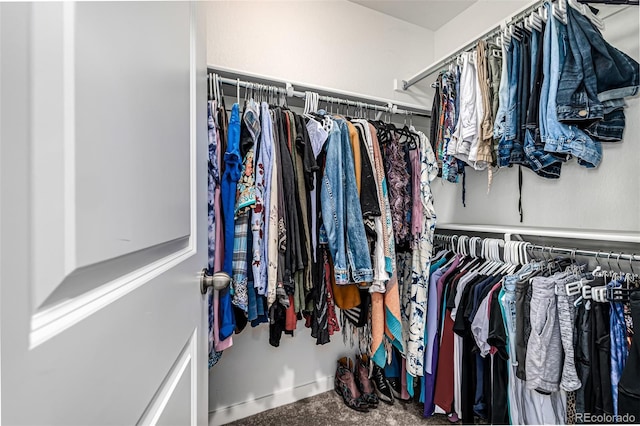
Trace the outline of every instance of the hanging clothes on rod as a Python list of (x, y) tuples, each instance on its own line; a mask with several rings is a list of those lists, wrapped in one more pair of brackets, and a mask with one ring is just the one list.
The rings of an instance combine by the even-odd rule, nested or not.
[(603, 144), (622, 141), (625, 127), (625, 98), (636, 95), (640, 86), (640, 67), (638, 62), (608, 43), (602, 36), (604, 21), (592, 12), (589, 7), (574, 0), (557, 0), (538, 7), (531, 7), (500, 29), (445, 62), (449, 66), (440, 72), (434, 84), (436, 91), (433, 102), (430, 138), (438, 158), (442, 179), (455, 183), (463, 181), (463, 206), (465, 206), (465, 167), (488, 171), (488, 189), (490, 188), (495, 168), (518, 166), (519, 193), (518, 206), (521, 223), (524, 219), (522, 199), (523, 168), (545, 179), (560, 179), (562, 165), (576, 157), (578, 165), (590, 169), (597, 168), (602, 159)]
[[(607, 258), (626, 258), (629, 262), (625, 268), (619, 261), (591, 269), (577, 258), (584, 255), (599, 257), (597, 252), (532, 245), (527, 242), (474, 237), (436, 234), (430, 289), (445, 311), (444, 315), (432, 317), (426, 326), (433, 329), (436, 336), (432, 351), (432, 372), (437, 372), (435, 383), (425, 380), (425, 417), (439, 411), (470, 425), (476, 416), (497, 424), (573, 424), (593, 421), (584, 416), (610, 416), (601, 421), (627, 421), (638, 409), (633, 405), (637, 387), (632, 379), (640, 366), (637, 355), (638, 341), (633, 339), (632, 317), (637, 320), (640, 310), (640, 282), (633, 266), (640, 256), (612, 252)], [(553, 257), (552, 253), (568, 251), (570, 257)]]
[[(386, 101), (386, 105), (381, 105), (368, 102), (363, 102), (342, 97), (329, 95), (320, 95), (313, 91), (307, 91), (303, 92), (295, 90), (291, 84), (285, 82), (285, 87), (280, 87), (269, 84), (254, 83), (249, 81), (224, 77), (218, 75), (217, 79), (220, 83), (235, 86), (238, 91), (240, 87), (251, 90), (258, 90), (265, 89), (276, 95), (283, 95), (287, 97), (306, 98), (307, 93), (315, 93), (318, 101), (322, 101), (334, 105), (384, 112), (392, 114), (413, 115), (424, 117), (431, 117), (430, 113), (421, 108), (414, 107), (398, 108), (403, 105), (395, 101)], [(215, 68), (210, 68), (210, 72), (215, 72)], [(369, 101), (366, 97), (360, 98)]]
[[(232, 334), (240, 333), (249, 323), (253, 328), (268, 322), (270, 345), (279, 346), (283, 335), (293, 335), (301, 318), (318, 344), (325, 344), (338, 331), (381, 371), (393, 361), (403, 366), (393, 377), (406, 393), (413, 394), (413, 378), (422, 376), (429, 266), (436, 220), (430, 185), (438, 170), (428, 137), (414, 128), (411, 111), (398, 110), (396, 106), (384, 106), (324, 97), (312, 92), (302, 93), (239, 79), (228, 79), (209, 73), (209, 273), (224, 269), (231, 278), (229, 286), (210, 296), (211, 367), (231, 344)], [(367, 119), (367, 109), (394, 114), (405, 113), (405, 126), (398, 126), (388, 121)], [(244, 99), (237, 93), (228, 118), (223, 86), (244, 87)], [(300, 115), (286, 105), (287, 96), (303, 96), (306, 104)], [(320, 109), (322, 99), (329, 104), (327, 109)], [(335, 307), (340, 308), (339, 319)]]

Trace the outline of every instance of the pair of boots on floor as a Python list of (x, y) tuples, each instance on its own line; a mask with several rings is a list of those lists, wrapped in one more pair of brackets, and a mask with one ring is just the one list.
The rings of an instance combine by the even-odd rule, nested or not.
[(358, 355), (356, 358), (355, 367), (351, 358), (343, 357), (338, 360), (334, 383), (334, 390), (343, 398), (344, 404), (355, 410), (365, 412), (372, 408), (377, 408), (379, 400), (392, 405), (394, 401), (394, 394), (393, 390), (384, 374), (383, 369), (371, 362), (367, 355)]

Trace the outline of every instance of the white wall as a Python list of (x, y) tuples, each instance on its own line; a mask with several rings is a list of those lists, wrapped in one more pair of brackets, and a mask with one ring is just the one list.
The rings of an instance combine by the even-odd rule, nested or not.
[(531, 3), (531, 0), (479, 0), (458, 15), (458, 16), (442, 26), (434, 33), (434, 59), (437, 60), (448, 55), (453, 51), (474, 40), (479, 36), (485, 33), (489, 29), (503, 21)]
[(406, 78), (433, 60), (433, 32), (345, 0), (264, 1), (215, 1), (208, 4), (208, 64), (256, 73), (277, 78), (417, 104), (430, 108), (431, 98), (419, 89), (408, 92), (394, 91), (393, 80)]
[[(419, 104), (431, 108), (431, 98), (418, 88), (404, 94), (393, 90), (393, 79), (406, 77), (433, 61), (433, 32), (346, 1), (215, 1), (207, 4), (208, 34), (208, 64), (286, 80)], [(279, 349), (268, 344), (268, 325), (262, 325), (256, 329), (249, 327), (234, 339), (234, 346), (225, 352), (220, 362), (210, 371), (210, 424), (220, 424), (322, 392), (333, 388), (336, 360), (343, 355), (353, 355), (354, 351), (342, 344), (342, 333), (334, 334), (330, 344), (318, 347), (301, 321), (294, 337), (283, 336)]]
[[(640, 232), (640, 151), (637, 144), (637, 136), (640, 131), (640, 102), (637, 96), (628, 100), (626, 128), (623, 141), (615, 144), (603, 144), (603, 160), (596, 170), (587, 170), (577, 165), (575, 160), (563, 165), (560, 179), (554, 181), (541, 178), (524, 168), (523, 190), (524, 226), (570, 228)], [(467, 207), (463, 208), (461, 202), (462, 186), (436, 180), (434, 187), (435, 204), (439, 224), (449, 223), (503, 225), (519, 225), (518, 202), (518, 178), (517, 167), (501, 170), (494, 176), (491, 192), (487, 195), (487, 173), (467, 169), (466, 195)], [(437, 44), (445, 45), (452, 37), (464, 41), (453, 43), (457, 46), (464, 43), (479, 33), (477, 21), (481, 21), (485, 27), (498, 23), (502, 17), (497, 11), (504, 9), (502, 16), (508, 15), (507, 6), (518, 2), (494, 1), (480, 1), (435, 33), (437, 57), (444, 55)], [(605, 19), (606, 28), (603, 34), (606, 40), (635, 59), (639, 60), (639, 12), (637, 7), (631, 8)], [(619, 6), (601, 7), (603, 16), (619, 10)], [(482, 13), (482, 7), (492, 12)]]

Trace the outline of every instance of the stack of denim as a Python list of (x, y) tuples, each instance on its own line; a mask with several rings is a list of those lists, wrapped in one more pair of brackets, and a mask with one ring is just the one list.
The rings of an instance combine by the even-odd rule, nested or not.
[[(478, 170), (485, 168), (471, 155), (476, 145), (482, 150), (484, 121), (488, 117), (493, 120), (492, 166), (500, 167), (522, 166), (545, 178), (559, 179), (562, 164), (574, 156), (582, 167), (595, 168), (600, 164), (602, 157), (602, 142), (622, 141), (625, 124), (625, 97), (637, 95), (639, 84), (639, 63), (606, 42), (597, 27), (584, 15), (570, 7), (567, 11), (567, 23), (560, 22), (552, 15), (550, 3), (545, 3), (549, 18), (541, 30), (517, 28), (514, 35), (499, 48), (481, 41), (474, 52), (463, 54), (461, 61), (439, 75), (436, 82), (436, 95), (434, 100), (431, 139), (442, 168), (442, 178), (456, 183), (466, 164)], [(464, 79), (470, 72), (488, 79), (479, 78), (474, 86)], [(482, 105), (497, 105), (498, 109), (492, 114), (482, 114)]]

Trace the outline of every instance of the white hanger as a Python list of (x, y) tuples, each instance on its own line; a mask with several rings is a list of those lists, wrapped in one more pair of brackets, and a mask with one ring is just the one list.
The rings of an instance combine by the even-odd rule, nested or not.
[(539, 14), (535, 11), (533, 11), (529, 17), (529, 19), (530, 27), (538, 31), (538, 32), (542, 32), (542, 30), (543, 24), (542, 26), (543, 21)]
[(222, 93), (220, 89), (220, 80), (218, 74), (214, 74), (214, 96), (218, 102), (218, 103), (222, 102)]
[(602, 31), (604, 30), (604, 22), (594, 14), (592, 12), (588, 5), (580, 3), (575, 0), (568, 0), (568, 5), (586, 17), (598, 28)]
[(212, 85), (213, 95), (214, 99), (218, 102), (218, 105), (221, 101), (220, 93), (219, 88), (219, 77), (217, 73), (212, 74)]
[(513, 272), (517, 266), (517, 262), (515, 253), (514, 249), (516, 248), (516, 242), (510, 241), (506, 241), (504, 244), (504, 265), (497, 271), (500, 273), (509, 273), (509, 274)]
[(481, 252), (480, 257), (484, 259), (484, 262), (478, 266), (477, 271), (480, 274), (484, 273), (483, 272), (491, 262), (488, 253), (489, 239), (486, 238), (482, 240), (481, 247)]
[(486, 275), (490, 275), (499, 269), (504, 265), (500, 258), (499, 253), (499, 244), (497, 239), (489, 239), (489, 257), (493, 261), (491, 265), (485, 272)]
[(208, 73), (208, 91), (212, 100), (215, 99), (213, 80), (213, 73)]
[(565, 0), (558, 0), (557, 4), (556, 2), (551, 4), (552, 14), (553, 16), (564, 24), (566, 25), (568, 23), (567, 19), (566, 6)]
[(482, 257), (486, 260), (484, 264), (479, 268), (478, 273), (480, 274), (484, 274), (493, 267), (495, 263), (493, 259), (491, 250), (492, 244), (492, 239), (483, 239), (482, 250)]
[(542, 6), (540, 6), (537, 11), (537, 15), (545, 22), (549, 21), (548, 20), (548, 13), (547, 15), (548, 10), (546, 7)]

